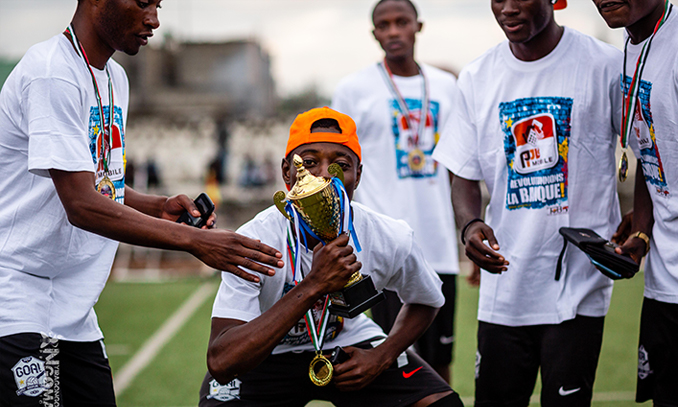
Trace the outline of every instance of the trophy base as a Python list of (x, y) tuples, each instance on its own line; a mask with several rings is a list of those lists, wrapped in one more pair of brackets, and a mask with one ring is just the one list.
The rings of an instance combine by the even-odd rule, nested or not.
[(330, 294), (331, 303), (328, 308), (332, 314), (348, 318), (353, 318), (380, 302), (385, 298), (383, 292), (377, 292), (372, 281), (370, 276), (365, 276), (364, 278), (348, 287), (346, 287), (337, 292)]

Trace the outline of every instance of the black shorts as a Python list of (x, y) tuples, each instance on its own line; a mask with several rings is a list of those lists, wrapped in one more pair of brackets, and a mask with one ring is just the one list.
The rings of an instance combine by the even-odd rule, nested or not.
[(652, 399), (655, 407), (678, 406), (678, 304), (661, 302), (648, 298), (644, 298), (641, 317), (640, 331), (637, 390), (636, 397), (636, 402), (644, 402)]
[[(426, 362), (433, 366), (449, 365), (453, 360), (454, 329), (457, 275), (438, 274), (443, 283), (442, 290), (446, 302), (440, 309), (436, 317), (430, 326), (415, 344), (416, 351)], [(396, 293), (384, 289), (386, 300), (374, 306), (371, 310), (373, 320), (387, 333), (391, 330), (402, 304)]]
[(494, 324), (479, 321), (478, 336), (478, 351), (476, 355), (476, 390), (475, 407), (494, 406), (528, 406), (540, 367), (542, 378), (541, 405), (546, 407), (555, 406), (571, 407), (582, 406), (590, 406), (593, 386), (602, 340), (604, 317), (587, 317), (579, 315), (575, 318), (558, 324), (513, 327)]
[(35, 407), (56, 406), (116, 406), (111, 371), (102, 341), (88, 342), (78, 342), (64, 341), (33, 333), (23, 333), (0, 338), (0, 407), (29, 406)]
[[(289, 352), (270, 356), (253, 370), (240, 376), (226, 385), (221, 385), (207, 373), (200, 388), (199, 407), (208, 407), (219, 406), (302, 407), (312, 400), (323, 400), (331, 402), (338, 407), (349, 407), (408, 406), (428, 395), (450, 391), (449, 385), (442, 380), (430, 366), (414, 353), (407, 351), (407, 358), (399, 357), (401, 367), (397, 361), (366, 387), (358, 391), (344, 392), (338, 391), (332, 383), (322, 387), (315, 386), (308, 377), (309, 365), (315, 354), (314, 352)], [(369, 340), (355, 346), (363, 348), (371, 348)], [(455, 392), (453, 406), (463, 406)]]

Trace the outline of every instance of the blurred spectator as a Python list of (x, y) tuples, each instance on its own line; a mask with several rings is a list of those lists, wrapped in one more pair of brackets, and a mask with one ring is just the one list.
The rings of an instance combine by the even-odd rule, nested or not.
[(220, 189), (220, 184), (217, 175), (217, 171), (214, 165), (212, 165), (216, 162), (213, 161), (208, 168), (207, 174), (205, 178), (205, 192), (210, 198), (215, 205), (215, 209), (219, 207), (222, 201), (222, 195)]
[(264, 179), (264, 185), (271, 185), (275, 183), (277, 175), (276, 168), (271, 158), (267, 157), (264, 161), (262, 171)]
[(246, 155), (244, 159), (242, 169), (240, 175), (240, 186), (245, 187), (259, 187), (264, 185), (264, 179), (262, 171), (260, 167), (250, 155)]
[(208, 176), (212, 174), (215, 182), (219, 185), (226, 183), (225, 171), (224, 160), (223, 158), (225, 153), (224, 151), (220, 151), (214, 159), (210, 163), (208, 166)]
[(229, 144), (230, 134), (226, 118), (222, 118), (217, 121), (217, 135), (218, 153), (213, 163), (216, 174), (217, 182), (221, 185), (227, 183), (228, 179), (228, 175), (227, 171), (228, 167), (229, 151)]
[(162, 182), (159, 169), (154, 159), (149, 157), (146, 165), (147, 179), (147, 188), (150, 189), (154, 188), (158, 188), (162, 186)]
[(125, 173), (125, 185), (130, 186), (128, 187), (134, 188), (135, 176), (135, 165), (133, 160), (128, 158)]

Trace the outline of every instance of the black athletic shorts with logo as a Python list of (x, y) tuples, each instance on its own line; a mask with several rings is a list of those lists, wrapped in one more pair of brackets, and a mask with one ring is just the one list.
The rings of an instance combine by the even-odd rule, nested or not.
[[(457, 275), (445, 274), (438, 274), (443, 283), (442, 290), (446, 302), (439, 310), (431, 325), (415, 343), (415, 348), (418, 354), (432, 366), (440, 366), (449, 365), (453, 359), (454, 329), (456, 294), (456, 287)], [(384, 290), (386, 300), (372, 307), (371, 311), (373, 320), (387, 333), (391, 330), (402, 304), (395, 292)]]
[(641, 317), (638, 362), (638, 373), (636, 402), (644, 402), (652, 399), (655, 407), (673, 407), (678, 406), (678, 304), (661, 302), (644, 297)]
[[(405, 356), (401, 355), (396, 362), (366, 387), (357, 391), (341, 392), (331, 383), (323, 387), (315, 386), (308, 377), (309, 365), (315, 354), (314, 352), (289, 352), (270, 356), (253, 370), (236, 378), (232, 382), (222, 386), (207, 373), (200, 388), (200, 407), (226, 406), (291, 407), (302, 407), (312, 400), (323, 400), (331, 402), (338, 407), (389, 407), (408, 406), (428, 395), (450, 391), (449, 385), (443, 381), (429, 365), (413, 352), (408, 351)], [(455, 392), (449, 406), (463, 406)], [(370, 340), (354, 346), (365, 349), (372, 348)]]
[(111, 371), (102, 341), (88, 342), (75, 342), (59, 340), (44, 335), (32, 333), (25, 333), (0, 337), (0, 407), (46, 407), (51, 406), (62, 407), (116, 406)]
[(478, 334), (478, 351), (476, 355), (476, 407), (528, 407), (540, 367), (542, 378), (541, 406), (546, 407), (558, 406), (567, 407), (590, 406), (593, 386), (602, 340), (604, 317), (587, 317), (578, 315), (573, 319), (557, 324), (512, 327), (479, 321)]

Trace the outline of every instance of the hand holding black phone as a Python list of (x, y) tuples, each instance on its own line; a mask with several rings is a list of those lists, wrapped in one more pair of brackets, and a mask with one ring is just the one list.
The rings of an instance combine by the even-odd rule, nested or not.
[(200, 213), (200, 217), (194, 217), (187, 211), (180, 215), (176, 222), (179, 223), (185, 223), (190, 226), (201, 228), (206, 225), (207, 221), (212, 214), (215, 208), (213, 203), (207, 194), (201, 193), (194, 201), (197, 208)]
[(338, 346), (334, 348), (329, 360), (333, 365), (342, 363), (348, 360), (351, 357), (339, 346)]

